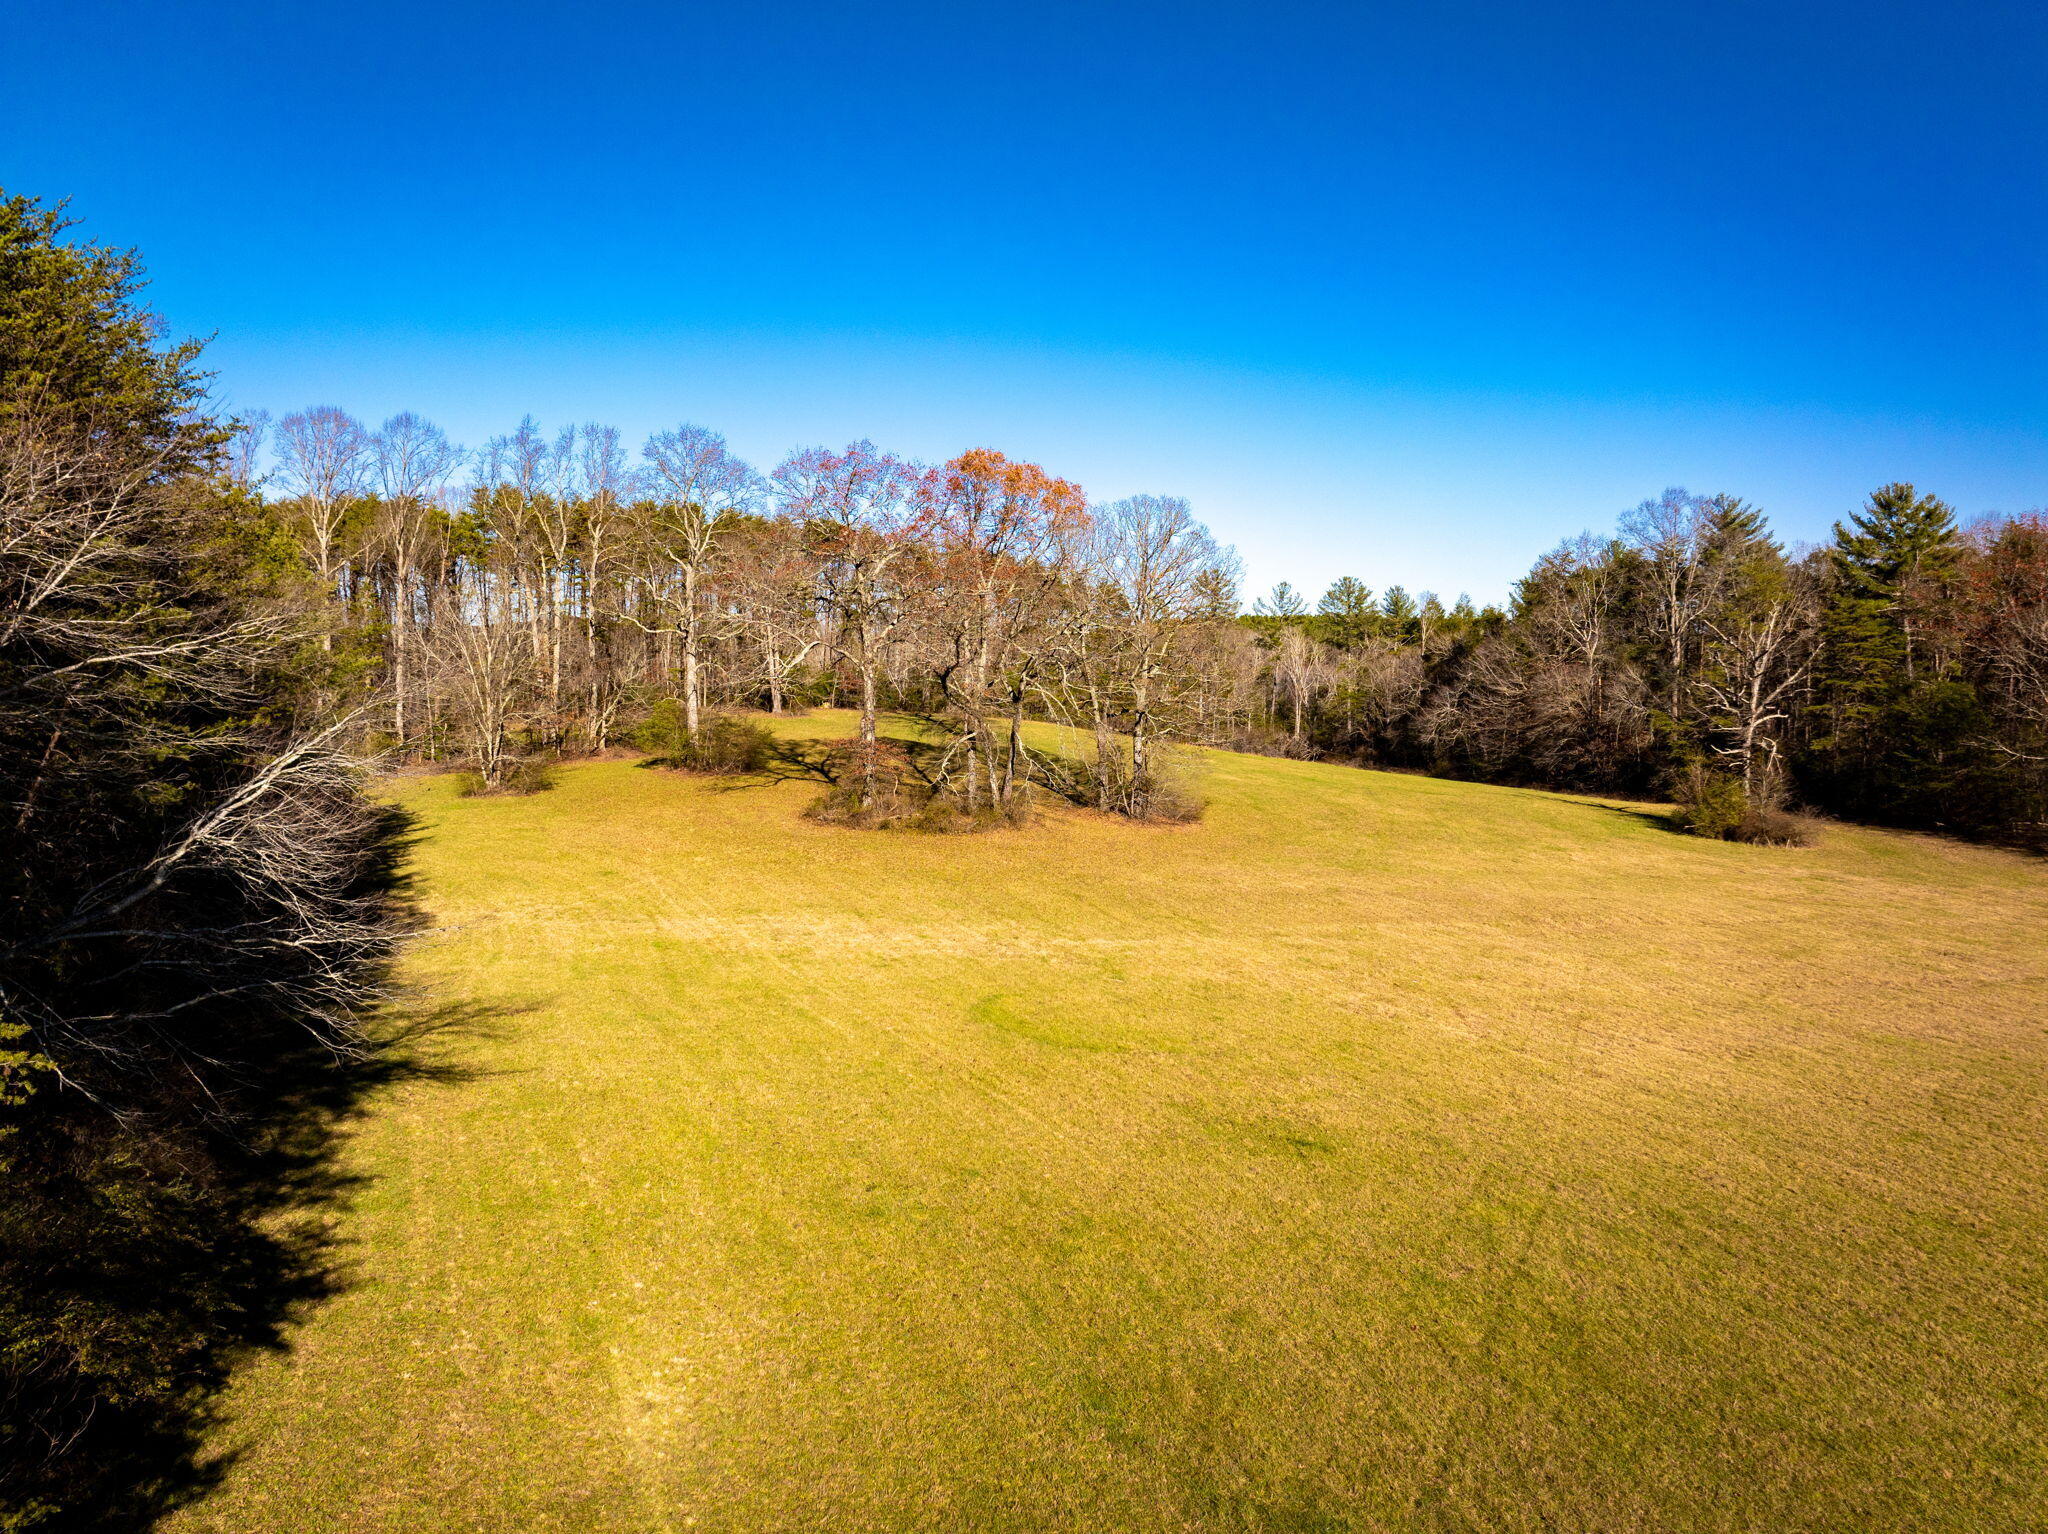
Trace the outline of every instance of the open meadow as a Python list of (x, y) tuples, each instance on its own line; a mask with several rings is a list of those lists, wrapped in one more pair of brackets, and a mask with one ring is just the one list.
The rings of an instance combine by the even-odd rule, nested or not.
[[(340, 1219), (350, 1285), (231, 1393), (218, 1446), (240, 1454), (219, 1493), (171, 1519), (178, 1534), (942, 1530), (2005, 1531), (2048, 1524), (2048, 866), (1997, 851), (1843, 826), (1796, 852), (1681, 837), (1641, 806), (1273, 759), (1204, 753), (1205, 821), (1171, 829), (1062, 810), (1021, 831), (951, 837), (829, 829), (800, 818), (814, 782), (693, 778), (617, 760), (570, 767), (540, 796), (460, 800), (452, 778), (399, 778), (391, 791), (422, 818), (417, 875), (437, 926), (408, 962), (437, 993), (495, 1014), (440, 1046), (470, 1077), (400, 1086), (373, 1102), (347, 1152), (362, 1185)], [(784, 721), (787, 736), (845, 731), (845, 715)]]

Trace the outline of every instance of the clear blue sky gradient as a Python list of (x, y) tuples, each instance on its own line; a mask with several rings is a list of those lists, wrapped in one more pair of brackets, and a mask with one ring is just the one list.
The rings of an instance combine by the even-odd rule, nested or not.
[(173, 326), (209, 333), (224, 400), (281, 411), (331, 401), (371, 418), (414, 407), (473, 443), (519, 418), (611, 420), (635, 434), (685, 418), (717, 427), (764, 465), (795, 444), (865, 437), (931, 459), (982, 443), (1041, 460), (1105, 499), (1140, 490), (1183, 494), (1244, 555), (1255, 590), (1283, 577), (1315, 591), (1338, 574), (1496, 599), (1539, 551), (1675, 482), (1759, 501), (1788, 539), (1814, 539), (1880, 481), (1907, 477), (1974, 514), (2048, 504), (2048, 4), (1028, 4), (135, 4), (17, 5), (0, 40), (0, 185), (74, 202), (97, 237), (142, 247)]

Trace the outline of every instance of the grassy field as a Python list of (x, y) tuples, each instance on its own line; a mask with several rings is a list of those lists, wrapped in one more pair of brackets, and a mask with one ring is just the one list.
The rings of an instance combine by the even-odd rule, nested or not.
[(429, 829), (418, 866), (439, 927), (414, 962), (444, 993), (504, 1008), (500, 1021), (452, 1046), (477, 1076), (388, 1094), (354, 1135), (353, 1286), (237, 1386), (221, 1446), (243, 1453), (221, 1493), (173, 1520), (179, 1534), (336, 1531), (1459, 1530), (2036, 1530), (2048, 1524), (2048, 866), (1929, 839), (1837, 828), (1813, 851), (1764, 850), (1678, 837), (1635, 806), (1307, 764), (1222, 755), (1205, 759), (1211, 814), (1193, 829), (1142, 828), (1072, 811), (1020, 832), (957, 839), (833, 830), (802, 821), (803, 782), (735, 786), (609, 762), (573, 768), (539, 798), (464, 802), (444, 778), (400, 786)]

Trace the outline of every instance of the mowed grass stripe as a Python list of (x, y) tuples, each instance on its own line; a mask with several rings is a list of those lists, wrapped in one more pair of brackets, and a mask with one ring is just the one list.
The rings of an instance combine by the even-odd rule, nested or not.
[[(419, 872), (442, 929), (414, 962), (444, 992), (506, 1007), (488, 1032), (455, 1045), (476, 1079), (394, 1092), (360, 1128), (351, 1156), (369, 1183), (348, 1216), (361, 1281), (237, 1388), (223, 1442), (247, 1448), (221, 1494), (178, 1518), (180, 1530), (2031, 1529), (2044, 1504), (2043, 1055), (2048, 879), (2038, 864), (1981, 849), (1838, 827), (1812, 852), (1729, 847), (1669, 835), (1638, 807), (1300, 763), (1209, 757), (1207, 821), (1171, 831), (1065, 812), (1020, 833), (956, 839), (846, 832), (802, 822), (803, 782), (734, 787), (610, 762), (572, 768), (547, 796), (461, 802), (444, 780), (399, 787), (428, 823)], [(828, 714), (787, 730), (844, 731)]]

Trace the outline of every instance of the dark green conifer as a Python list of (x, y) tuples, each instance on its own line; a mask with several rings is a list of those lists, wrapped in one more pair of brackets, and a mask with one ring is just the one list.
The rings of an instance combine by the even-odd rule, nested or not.
[(1835, 733), (1854, 732), (1916, 681), (1933, 679), (1926, 629), (1961, 556), (1961, 545), (1952, 508), (1935, 496), (1919, 494), (1911, 484), (1893, 483), (1874, 492), (1865, 508), (1834, 528), (1835, 542), (1827, 554), (1830, 583), (1824, 620), (1823, 685), (1837, 725)]

